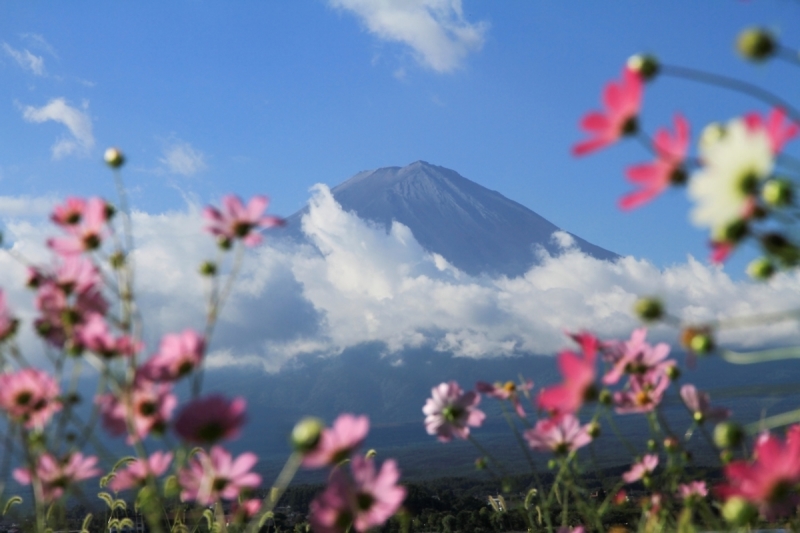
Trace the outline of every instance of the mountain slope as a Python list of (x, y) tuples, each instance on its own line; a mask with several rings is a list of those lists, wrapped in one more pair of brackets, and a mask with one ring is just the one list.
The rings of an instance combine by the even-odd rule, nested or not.
[[(459, 269), (473, 275), (481, 274), (519, 276), (537, 262), (535, 251), (538, 244), (554, 255), (560, 252), (551, 235), (560, 228), (529, 209), (446, 168), (418, 161), (404, 167), (390, 167), (361, 172), (331, 190), (345, 211), (353, 211), (361, 218), (379, 223), (388, 229), (393, 219), (408, 226), (419, 243), (428, 251), (438, 253)], [(615, 259), (617, 255), (573, 235), (576, 245), (587, 254), (602, 259)], [(289, 217), (288, 236), (302, 238), (300, 221), (308, 207)]]

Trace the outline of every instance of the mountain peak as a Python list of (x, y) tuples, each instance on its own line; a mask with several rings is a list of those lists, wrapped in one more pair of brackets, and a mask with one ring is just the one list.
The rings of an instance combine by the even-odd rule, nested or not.
[[(359, 173), (332, 189), (333, 196), (344, 210), (355, 212), (359, 217), (381, 224), (388, 230), (393, 219), (409, 227), (417, 241), (428, 251), (438, 253), (459, 269), (473, 275), (483, 274), (517, 276), (523, 274), (537, 262), (536, 248), (540, 246), (555, 255), (562, 251), (552, 237), (559, 228), (531, 210), (448, 169), (419, 160), (403, 167), (386, 167)], [(589, 255), (603, 259), (614, 259), (616, 255), (573, 235), (576, 246)], [(290, 224), (297, 228), (293, 233), (299, 237), (300, 219), (307, 208), (289, 217)]]

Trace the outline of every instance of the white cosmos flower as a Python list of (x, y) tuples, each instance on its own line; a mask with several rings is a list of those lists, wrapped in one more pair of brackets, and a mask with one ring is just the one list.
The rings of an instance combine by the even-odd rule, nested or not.
[(704, 164), (703, 168), (694, 174), (689, 186), (689, 195), (697, 203), (691, 214), (692, 222), (698, 226), (710, 226), (714, 240), (724, 241), (725, 230), (732, 224), (749, 216), (752, 205), (754, 191), (759, 181), (766, 179), (772, 171), (774, 161), (768, 134), (762, 129), (749, 129), (743, 120), (737, 119), (728, 123), (723, 134), (712, 140), (707, 136), (700, 146), (701, 158)]

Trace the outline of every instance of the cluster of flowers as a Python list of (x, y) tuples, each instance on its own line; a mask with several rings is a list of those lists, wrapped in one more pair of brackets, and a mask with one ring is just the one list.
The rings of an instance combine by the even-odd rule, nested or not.
[[(776, 225), (779, 216), (794, 202), (794, 184), (778, 171), (784, 146), (800, 132), (796, 115), (791, 122), (787, 120), (787, 110), (777, 105), (765, 116), (749, 113), (723, 124), (713, 123), (706, 127), (700, 136), (697, 158), (690, 157), (690, 128), (687, 119), (679, 113), (674, 116), (674, 131), (661, 127), (652, 139), (640, 128), (640, 113), (645, 83), (653, 80), (659, 73), (672, 74), (674, 69), (663, 67), (651, 56), (634, 56), (628, 61), (619, 82), (609, 82), (603, 94), (604, 111), (589, 112), (583, 119), (580, 126), (592, 137), (573, 146), (573, 154), (580, 156), (610, 145), (624, 137), (637, 136), (655, 156), (654, 161), (629, 167), (625, 175), (638, 189), (620, 199), (619, 206), (624, 209), (636, 208), (651, 200), (671, 186), (688, 185), (689, 195), (696, 204), (691, 215), (694, 224), (710, 228), (711, 259), (715, 262), (725, 261), (732, 251), (749, 237), (755, 239), (765, 255), (752, 262), (748, 270), (754, 277), (767, 278), (779, 267), (788, 268), (800, 264), (800, 250)], [(746, 33), (741, 39), (753, 37)]]
[[(534, 397), (530, 394), (534, 384), (529, 380), (519, 384), (477, 382), (475, 391), (466, 392), (454, 381), (442, 383), (432, 389), (432, 395), (423, 408), (427, 432), (445, 443), (455, 438), (470, 439), (470, 427), (480, 427), (486, 416), (478, 407), (482, 393), (490, 397), (509, 402), (526, 427), (523, 436), (531, 449), (552, 454), (563, 461), (573, 460), (576, 450), (587, 445), (601, 433), (597, 414), (589, 423), (581, 424), (577, 414), (588, 403), (596, 401), (615, 410), (616, 414), (651, 413), (661, 404), (666, 390), (678, 376), (677, 361), (668, 358), (671, 349), (664, 342), (652, 346), (646, 342), (646, 329), (638, 329), (627, 341), (602, 341), (587, 332), (570, 336), (580, 345), (580, 354), (567, 349), (558, 355), (558, 365), (563, 378), (561, 383), (545, 388)], [(765, 432), (757, 440), (752, 457), (734, 460), (729, 448), (740, 445), (742, 436), (738, 426), (725, 422), (717, 425), (714, 438), (718, 446), (729, 449), (722, 455), (729, 458), (724, 470), (725, 480), (714, 488), (715, 495), (725, 501), (724, 515), (743, 524), (759, 513), (768, 520), (790, 515), (800, 502), (796, 488), (800, 482), (800, 426), (794, 426), (788, 432), (785, 442), (775, 435)], [(729, 409), (711, 406), (709, 395), (686, 383), (678, 392), (696, 427), (708, 422), (723, 422), (731, 416)], [(660, 459), (658, 453), (646, 453), (634, 462), (621, 480), (625, 485), (642, 480), (647, 487)], [(703, 479), (694, 479), (677, 484), (673, 496), (689, 505), (708, 496), (710, 490)], [(684, 445), (678, 437), (670, 434), (663, 443), (666, 454), (686, 454)], [(648, 501), (649, 514), (658, 515), (668, 495), (656, 491)], [(527, 396), (540, 414), (538, 421), (531, 427), (522, 402)], [(624, 377), (627, 381), (621, 389), (613, 392), (607, 387), (619, 384)], [(598, 354), (607, 370), (601, 376), (598, 370)], [(620, 490), (615, 499), (625, 498), (625, 492)]]

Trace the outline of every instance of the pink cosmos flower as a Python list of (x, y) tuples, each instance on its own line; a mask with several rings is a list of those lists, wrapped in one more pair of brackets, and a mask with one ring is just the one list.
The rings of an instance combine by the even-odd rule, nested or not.
[(145, 460), (139, 459), (135, 459), (129, 463), (124, 469), (117, 471), (112, 479), (109, 483), (109, 486), (113, 491), (118, 492), (131, 488), (142, 487), (146, 482), (149, 476), (156, 478), (165, 473), (171, 462), (174, 455), (170, 452), (157, 451)]
[(660, 404), (664, 393), (669, 386), (671, 381), (664, 371), (649, 373), (643, 376), (630, 376), (626, 390), (618, 391), (613, 394), (613, 400), (616, 412), (620, 414), (642, 413), (651, 411)]
[(166, 429), (171, 415), (177, 404), (177, 397), (171, 393), (171, 387), (167, 384), (158, 384), (144, 380), (136, 380), (132, 390), (125, 392), (121, 398), (111, 393), (96, 397), (103, 420), (104, 427), (113, 435), (121, 435), (128, 432), (127, 418), (131, 417), (134, 433), (128, 436), (127, 441), (130, 444), (143, 439), (151, 432), (161, 433)]
[(596, 337), (588, 334), (583, 334), (577, 337), (582, 346), (582, 357), (570, 351), (562, 351), (558, 357), (558, 365), (564, 380), (562, 384), (546, 388), (541, 392), (538, 398), (539, 407), (552, 413), (560, 414), (565, 413), (575, 413), (580, 409), (584, 402), (591, 400), (596, 394), (595, 382), (596, 374), (596, 358), (599, 342)]
[(77, 225), (81, 220), (83, 213), (86, 208), (86, 199), (75, 197), (68, 197), (63, 204), (55, 206), (50, 218), (56, 224), (63, 227), (67, 227)]
[(700, 423), (707, 421), (717, 422), (729, 418), (731, 413), (729, 409), (718, 407), (710, 407), (710, 398), (709, 393), (699, 392), (693, 384), (686, 384), (681, 387), (680, 391), (680, 395), (685, 405), (693, 415), (694, 419)]
[(56, 270), (54, 282), (67, 296), (74, 292), (79, 293), (83, 293), (92, 290), (98, 291), (101, 284), (101, 278), (98, 269), (95, 264), (85, 258), (77, 256), (67, 256), (61, 263)]
[(369, 420), (367, 416), (357, 416), (346, 413), (340, 415), (333, 423), (332, 428), (326, 428), (322, 431), (319, 441), (314, 449), (305, 454), (303, 458), (303, 465), (308, 468), (317, 468), (336, 465), (349, 457), (357, 449), (361, 446), (369, 431)]
[(194, 458), (190, 460), (188, 466), (179, 472), (178, 477), (179, 483), (182, 488), (181, 501), (196, 501), (202, 505), (211, 505), (220, 499), (235, 500), (244, 489), (254, 489), (261, 483), (261, 476), (250, 471), (259, 460), (254, 453), (243, 453), (234, 460), (231, 454), (219, 446), (213, 446), (208, 454), (204, 451), (198, 452)]
[(641, 104), (643, 82), (640, 76), (631, 70), (626, 68), (619, 83), (610, 82), (606, 85), (603, 95), (603, 103), (606, 109), (604, 112), (593, 111), (584, 116), (580, 126), (593, 137), (575, 145), (572, 150), (573, 155), (581, 156), (607, 146), (613, 143), (622, 136), (635, 133), (637, 126), (637, 117)]
[(262, 237), (255, 229), (260, 228), (268, 228), (285, 224), (283, 219), (273, 216), (262, 216), (269, 203), (268, 197), (259, 195), (253, 196), (245, 207), (240, 198), (234, 195), (228, 195), (223, 198), (223, 208), (222, 212), (211, 206), (205, 208), (203, 215), (209, 223), (206, 230), (224, 242), (229, 243), (236, 239), (242, 239), (247, 246), (255, 246), (261, 243)]
[(673, 137), (667, 129), (663, 128), (656, 133), (653, 144), (657, 159), (651, 163), (628, 167), (627, 176), (630, 181), (639, 186), (640, 190), (630, 193), (622, 198), (619, 204), (621, 208), (626, 210), (638, 207), (651, 200), (672, 184), (680, 184), (686, 181), (686, 175), (682, 167), (688, 151), (689, 143), (689, 124), (682, 115), (676, 114), (675, 119), (675, 136)]
[(231, 504), (231, 509), (237, 519), (234, 520), (240, 523), (247, 521), (255, 517), (261, 508), (263, 501), (259, 499), (248, 499), (241, 502), (235, 501)]
[(178, 414), (175, 423), (175, 430), (182, 439), (197, 444), (211, 444), (220, 440), (236, 438), (246, 420), (246, 402), (244, 398), (239, 397), (229, 400), (220, 395), (212, 395), (205, 398), (201, 398), (188, 403)]
[(66, 226), (67, 236), (48, 239), (47, 246), (60, 255), (65, 256), (75, 255), (100, 248), (105, 232), (105, 224), (108, 219), (108, 206), (105, 201), (97, 197), (93, 197), (87, 201), (80, 218), (80, 223)]
[(670, 351), (670, 345), (663, 343), (652, 346), (645, 341), (647, 333), (647, 328), (639, 328), (632, 333), (630, 340), (625, 342), (622, 355), (604, 377), (603, 382), (608, 385), (617, 383), (624, 374), (629, 374), (639, 376), (646, 376), (653, 373), (660, 373), (675, 365), (673, 360), (665, 361)]
[(686, 484), (679, 484), (677, 493), (680, 498), (684, 500), (694, 500), (703, 498), (708, 495), (708, 489), (705, 481), (693, 481)]
[(10, 337), (16, 331), (18, 323), (17, 319), (13, 317), (6, 303), (5, 293), (0, 289), (0, 342)]
[(44, 371), (34, 368), (26, 368), (16, 372), (0, 374), (0, 406), (12, 420), (22, 423), (28, 428), (43, 428), (49, 421), (55, 412), (59, 411), (62, 407), (58, 399), (60, 392), (59, 384), (54, 379)]
[(109, 359), (118, 356), (130, 357), (143, 348), (141, 343), (133, 340), (130, 336), (124, 335), (117, 337), (111, 334), (110, 328), (104, 318), (100, 315), (96, 313), (91, 313), (85, 323), (77, 327), (77, 338), (81, 346), (91, 351), (104, 358)]
[(758, 113), (750, 113), (744, 117), (745, 122), (750, 130), (763, 129), (767, 134), (773, 154), (778, 154), (786, 143), (793, 138), (800, 132), (800, 127), (797, 123), (791, 122), (785, 125), (786, 115), (784, 110), (780, 108), (773, 108), (767, 117), (763, 119)]
[(200, 365), (205, 349), (205, 339), (190, 328), (179, 334), (169, 334), (162, 339), (159, 350), (140, 370), (143, 376), (154, 381), (174, 381), (184, 376)]
[(406, 489), (396, 484), (401, 475), (394, 460), (386, 460), (377, 474), (373, 460), (356, 456), (351, 463), (351, 478), (341, 469), (334, 470), (325, 491), (312, 501), (310, 508), (310, 521), (315, 532), (322, 533), (342, 533), (352, 526), (355, 531), (364, 532), (381, 525), (394, 515), (401, 505), (406, 495)]
[(623, 474), (623, 480), (627, 483), (633, 483), (647, 476), (654, 471), (658, 464), (659, 460), (658, 455), (654, 454), (647, 454), (640, 461), (633, 464), (631, 469)]
[(465, 440), (469, 434), (469, 426), (479, 427), (485, 418), (485, 414), (477, 408), (481, 397), (474, 391), (464, 393), (456, 381), (451, 381), (438, 385), (432, 389), (432, 398), (429, 398), (423, 408), (423, 412), (426, 416), (425, 423), (428, 434), (435, 435), (442, 442), (448, 442), (455, 436)]
[(725, 467), (726, 482), (714, 488), (718, 495), (725, 499), (735, 496), (739, 496), (757, 506), (764, 517), (770, 521), (793, 513), (800, 500), (797, 491), (793, 489), (800, 480), (800, 441), (796, 427), (790, 429), (785, 442), (775, 435), (764, 433), (756, 441), (753, 460), (749, 462), (742, 460), (732, 462)]
[(524, 394), (533, 388), (533, 380), (527, 380), (523, 384), (518, 385), (512, 381), (508, 381), (505, 383), (498, 382), (494, 384), (490, 384), (486, 382), (480, 381), (476, 383), (476, 388), (478, 392), (483, 393), (491, 397), (501, 400), (510, 400), (518, 415), (523, 418), (526, 416), (525, 412), (521, 404), (520, 397), (520, 391)]
[(711, 253), (708, 260), (715, 264), (720, 264), (724, 263), (734, 250), (737, 244), (730, 242), (720, 242), (710, 241)]
[(41, 313), (34, 323), (39, 334), (54, 346), (62, 348), (68, 339), (72, 345), (79, 347), (81, 343), (76, 334), (80, 326), (84, 324), (87, 318), (93, 314), (104, 315), (108, 308), (108, 304), (98, 289), (94, 287), (70, 296), (52, 279), (44, 278), (38, 287), (35, 302), (36, 307)]
[(577, 417), (572, 414), (563, 414), (552, 418), (539, 420), (534, 428), (524, 432), (524, 436), (532, 448), (539, 451), (550, 451), (560, 455), (573, 451), (590, 443), (592, 439), (588, 432), (589, 424), (581, 426)]
[(35, 473), (32, 474), (29, 468), (18, 468), (13, 471), (13, 478), (23, 485), (30, 485), (35, 475), (42, 482), (43, 499), (47, 504), (58, 499), (63, 495), (66, 488), (70, 485), (99, 475), (101, 471), (95, 467), (98, 458), (94, 456), (85, 457), (79, 452), (74, 452), (61, 461), (49, 453), (45, 453), (38, 458)]

